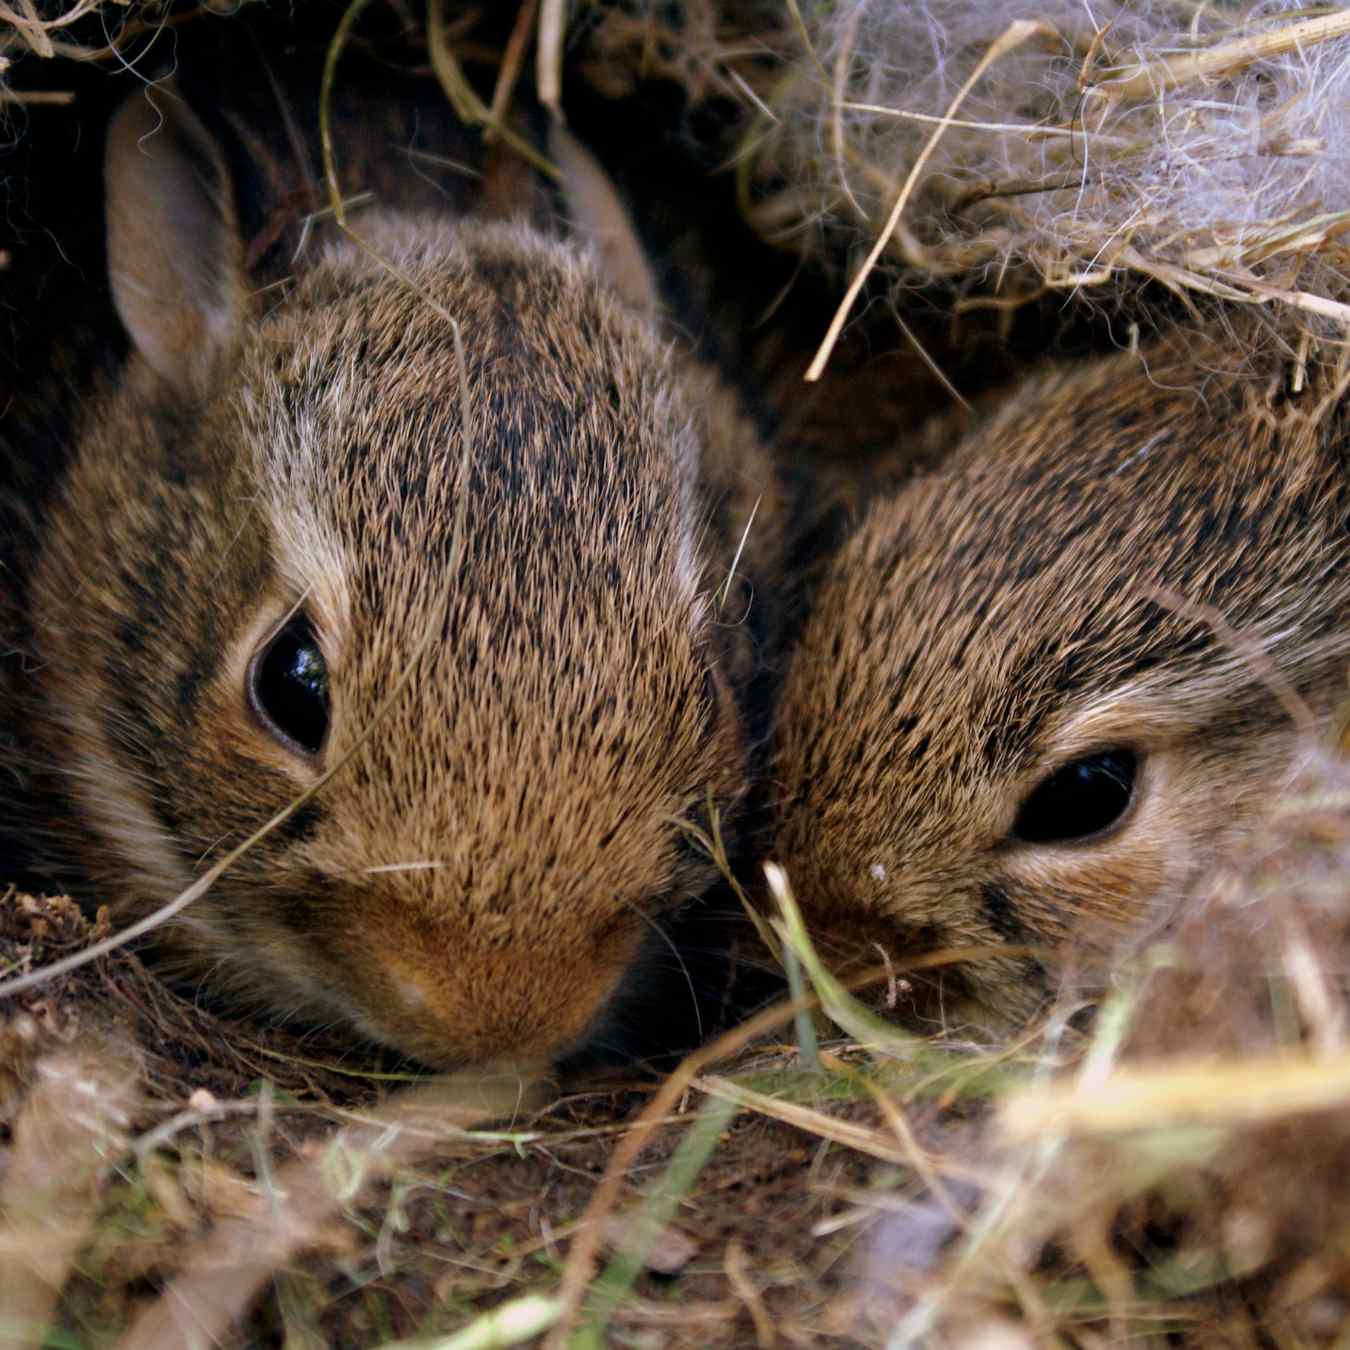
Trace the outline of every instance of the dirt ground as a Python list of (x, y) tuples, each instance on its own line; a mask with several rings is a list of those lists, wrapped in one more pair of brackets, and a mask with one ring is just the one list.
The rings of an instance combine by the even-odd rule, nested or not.
[[(1350, 809), (1323, 794), (1244, 864), (1243, 921), (1199, 901), (1129, 996), (1108, 999), (1085, 1038), (1068, 1031), (1067, 1010), (1001, 1048), (881, 1031), (813, 969), (831, 1020), (855, 1032), (819, 1043), (786, 1005), (770, 1008), (688, 1059), (672, 1074), (555, 1085), (505, 1070), (473, 1080), (423, 1078), (339, 1044), (215, 1018), (168, 991), (132, 956), (117, 951), (0, 1004), (0, 1342), (10, 1347), (331, 1346), (739, 1346), (1164, 1347), (1342, 1346), (1350, 1314), (1350, 1265), (1345, 1256), (1350, 1065), (1344, 1053), (1344, 881)], [(65, 958), (102, 934), (69, 903), (10, 892), (0, 902), (0, 979)], [(1282, 975), (1272, 954), (1308, 931), (1321, 935), (1313, 965)]]
[[(256, 1026), (222, 1022), (163, 988), (134, 957), (118, 952), (4, 1006), (6, 1204), (11, 1262), (30, 1241), (15, 1224), (19, 1210), (48, 1207), (87, 1231), (69, 1257), (51, 1344), (148, 1344), (145, 1319), (228, 1226), (256, 1225), (289, 1194), (276, 1180), (294, 1166), (313, 1171), (335, 1129), (397, 1113), (397, 1102), (429, 1081), (345, 1054), (343, 1047)], [(655, 1092), (655, 1079), (631, 1078), (541, 1090), (547, 1104), (522, 1108), (477, 1134), (447, 1126), (410, 1148), (371, 1149), (370, 1179), (315, 1215), (274, 1259), (256, 1301), (241, 1297), (224, 1343), (361, 1346), (446, 1333), (507, 1300), (554, 1289), (574, 1234), (620, 1137)], [(796, 1099), (857, 1135), (854, 1147), (750, 1109), (733, 1109), (716, 1131), (708, 1161), (660, 1231), (655, 1248), (613, 1315), (611, 1334), (620, 1344), (724, 1345), (854, 1339), (858, 1297), (874, 1254), (873, 1220), (900, 1200), (896, 1166), (875, 1156), (880, 1109), (831, 1084), (838, 1073), (801, 1071), (794, 1046), (758, 1045), (719, 1067), (719, 1080), (780, 1092), (791, 1078)], [(10, 891), (0, 904), (0, 957), (7, 976), (69, 954), (96, 933), (67, 900), (37, 900)], [(70, 1152), (47, 1159), (51, 1171), (24, 1169), (47, 1095), (67, 1076), (86, 1075), (85, 1090), (123, 1094), (114, 1120), (87, 1103), (90, 1137), (117, 1138), (118, 1149), (74, 1166)], [(635, 1197), (666, 1173), (678, 1145), (713, 1096), (686, 1089), (626, 1173), (619, 1201), (604, 1220), (609, 1255), (631, 1240)], [(948, 1128), (969, 1110), (931, 1100), (922, 1108), (925, 1130)], [(102, 1079), (103, 1065), (135, 1064), (135, 1084)], [(213, 1271), (223, 1284), (241, 1263), (227, 1256)], [(100, 1045), (100, 1067), (89, 1063), (89, 1046)], [(244, 1261), (258, 1257), (255, 1243), (244, 1243)], [(20, 1169), (28, 1197), (14, 1192)]]
[[(475, 1078), (426, 1079), (336, 1042), (220, 1020), (169, 991), (125, 951), (41, 980), (0, 1005), (0, 1340), (13, 1347), (327, 1346), (872, 1345), (1033, 1348), (1343, 1346), (1350, 1314), (1349, 1058), (1345, 1052), (1350, 808), (1340, 763), (1331, 762), (1228, 874), (1205, 882), (1163, 944), (1121, 963), (1116, 987), (1088, 1024), (1063, 1006), (1010, 1044), (981, 1047), (886, 1026), (840, 991), (801, 948), (828, 1022), (775, 1005), (695, 1053), (672, 1073), (556, 1085), (507, 1069)], [(9, 981), (64, 959), (105, 935), (67, 900), (40, 900), (9, 890), (0, 901), (0, 980)]]

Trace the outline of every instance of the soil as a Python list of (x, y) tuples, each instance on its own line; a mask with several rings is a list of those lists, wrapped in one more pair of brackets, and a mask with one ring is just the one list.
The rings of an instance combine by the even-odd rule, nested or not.
[[(258, 1215), (277, 1196), (275, 1179), (293, 1160), (315, 1160), (343, 1123), (374, 1116), (415, 1088), (416, 1071), (354, 1056), (341, 1045), (211, 1014), (166, 988), (132, 955), (119, 951), (1, 1004), (0, 1037), (8, 1046), (4, 1157), (13, 1152), (34, 1089), (70, 1046), (89, 1041), (130, 1045), (141, 1069), (125, 1143), (100, 1176), (88, 1234), (70, 1266), (56, 1321), (73, 1343), (88, 1347), (115, 1344), (226, 1223)], [(450, 1331), (511, 1297), (554, 1290), (572, 1238), (621, 1135), (655, 1090), (653, 1079), (567, 1083), (542, 1108), (406, 1157), (325, 1217), (273, 1273), (260, 1297), (237, 1308), (229, 1343), (359, 1346)], [(871, 1226), (856, 1200), (893, 1167), (781, 1121), (740, 1110), (719, 1133), (710, 1156), (612, 1320), (615, 1342), (662, 1346), (755, 1344), (770, 1328), (787, 1343), (848, 1342)], [(0, 902), (0, 960), (11, 975), (60, 958), (105, 932), (65, 899), (38, 899), (11, 891)], [(661, 1177), (706, 1096), (691, 1090), (629, 1171), (620, 1205), (606, 1220), (609, 1252), (625, 1244), (631, 1205), (649, 1180)], [(736, 1077), (795, 1070), (794, 1047), (757, 1046), (720, 1070)], [(879, 1125), (871, 1104), (845, 1100), (819, 1106), (841, 1121)]]

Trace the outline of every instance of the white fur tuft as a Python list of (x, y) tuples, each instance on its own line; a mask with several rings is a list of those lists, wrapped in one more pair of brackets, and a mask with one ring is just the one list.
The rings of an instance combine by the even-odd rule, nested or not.
[(761, 205), (761, 223), (798, 234), (807, 247), (849, 238), (870, 245), (881, 230), (904, 182), (967, 79), (1015, 21), (1034, 21), (1042, 30), (992, 61), (933, 144), (885, 257), (900, 275), (988, 276), (1011, 265), (1023, 291), (1146, 274), (1173, 286), (1245, 301), (1289, 298), (1300, 310), (1344, 323), (1350, 218), (1350, 10), (1318, 12), (1288, 0), (1249, 5), (1181, 5), (1152, 0), (839, 0), (806, 13), (812, 52), (797, 57), (771, 104), (777, 123), (756, 133), (755, 172), (778, 186)]

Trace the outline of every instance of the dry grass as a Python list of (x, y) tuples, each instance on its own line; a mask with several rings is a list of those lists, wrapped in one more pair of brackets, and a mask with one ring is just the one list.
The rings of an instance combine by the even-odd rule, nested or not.
[(1147, 279), (1195, 301), (1284, 306), (1314, 332), (1339, 334), (1350, 317), (1345, 295), (1350, 182), (1343, 170), (1350, 143), (1350, 109), (1343, 94), (1350, 53), (1350, 11), (1334, 6), (1106, 0), (1090, 7), (1070, 0), (914, 0), (901, 6), (873, 0), (766, 7), (715, 0), (686, 0), (677, 25), (609, 6), (596, 45), (622, 70), (657, 70), (682, 82), (694, 98), (722, 95), (742, 102), (745, 128), (734, 151), (746, 216), (782, 247), (835, 261), (858, 283), (875, 266), (904, 286), (942, 278), (977, 303), (1025, 303), (1049, 292), (1103, 290), (1113, 297)]
[[(1252, 304), (1281, 303), (1341, 330), (1350, 314), (1343, 298), (1350, 193), (1341, 171), (1348, 131), (1343, 75), (1350, 55), (1350, 11), (1282, 5), (1109, 4), (1095, 7), (1008, 0), (982, 7), (920, 3), (897, 8), (853, 0), (822, 10), (800, 36), (814, 55), (791, 63), (764, 102), (772, 120), (749, 131), (743, 149), (748, 180), (773, 183), (755, 208), (769, 230), (805, 241), (854, 232), (884, 242), (885, 261), (907, 273), (963, 278), (1010, 268), (1004, 288), (1022, 295), (1147, 278), (1184, 294)], [(1005, 35), (1020, 26), (1030, 39), (1011, 49)], [(962, 85), (960, 116), (948, 99)]]
[[(822, 971), (781, 877), (779, 932), (818, 987), (821, 1045), (816, 1066), (773, 1038), (793, 1023), (793, 1004), (773, 1009), (694, 1056), (663, 1084), (597, 1089), (545, 1105), (516, 1080), (420, 1085), (388, 1095), (272, 1031), (210, 1024), (155, 986), (129, 956), (113, 956), (5, 1010), (11, 1141), (5, 1182), (7, 1326), (44, 1319), (43, 1290), (56, 1302), (57, 1344), (187, 1345), (190, 1326), (224, 1344), (270, 1339), (279, 1323), (308, 1344), (502, 1345), (547, 1334), (549, 1345), (811, 1343), (830, 1335), (870, 1345), (1334, 1345), (1350, 1315), (1348, 1131), (1350, 1084), (1350, 776), (1341, 760), (1320, 755), (1241, 858), (1192, 896), (1173, 927), (1121, 960), (1115, 990), (1085, 1035), (1068, 1030), (1068, 1005), (1009, 1047), (983, 1049), (948, 1037), (919, 1037), (881, 1020)], [(8, 895), (2, 911), (6, 963), (21, 969), (89, 935), (68, 905)], [(262, 1047), (287, 1088), (271, 1087), (237, 1046)], [(43, 1127), (59, 1097), (61, 1129)]]

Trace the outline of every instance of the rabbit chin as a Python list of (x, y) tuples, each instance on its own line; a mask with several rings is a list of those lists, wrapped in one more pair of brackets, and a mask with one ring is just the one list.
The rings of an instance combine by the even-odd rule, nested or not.
[(355, 1023), (373, 1022), (379, 1039), (436, 1068), (463, 1068), (510, 1060), (514, 1062), (554, 1062), (581, 1045), (619, 987), (641, 938), (635, 929), (594, 944), (593, 950), (509, 948), (478, 953), (459, 970), (451, 947), (448, 959), (414, 963), (404, 946), (391, 966), (383, 962), (365, 973), (368, 979), (360, 1010), (348, 1010)]
[(948, 1030), (1002, 1034), (1044, 1011), (1066, 988), (1080, 995), (1100, 985), (1101, 966), (1131, 926), (1176, 888), (1179, 876), (1153, 838), (1146, 835), (1099, 848), (1090, 857), (1059, 856), (1050, 848), (1023, 856), (969, 857), (943, 871), (923, 854), (909, 858), (874, 843), (859, 852), (889, 858), (862, 869), (839, 854), (783, 854), (818, 954), (843, 979), (872, 975), (866, 998), (880, 991), (889, 1012), (910, 1025), (938, 1023)]
[(438, 1070), (458, 1070), (495, 1065), (544, 1065), (564, 1059), (578, 1049), (606, 1019), (641, 946), (643, 929), (636, 921), (587, 941), (551, 945), (483, 943), (467, 930), (412, 915), (344, 924), (321, 944), (273, 924), (241, 944), (239, 932), (219, 933), (208, 914), (201, 913), (159, 935), (156, 968), (178, 986), (191, 986), (210, 1000), (302, 1027), (352, 1026), (366, 1039)]

